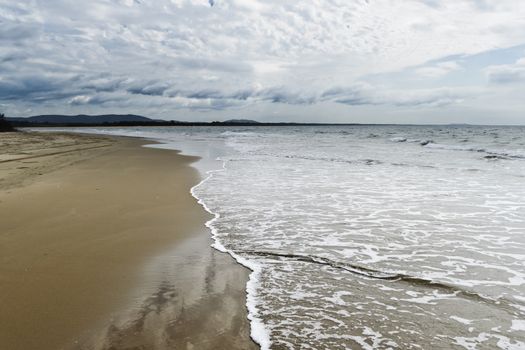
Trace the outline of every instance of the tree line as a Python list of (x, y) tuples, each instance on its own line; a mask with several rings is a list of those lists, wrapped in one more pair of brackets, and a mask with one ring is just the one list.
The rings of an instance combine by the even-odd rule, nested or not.
[(0, 113), (0, 132), (7, 132), (16, 131), (16, 130), (6, 118), (5, 115), (6, 114)]

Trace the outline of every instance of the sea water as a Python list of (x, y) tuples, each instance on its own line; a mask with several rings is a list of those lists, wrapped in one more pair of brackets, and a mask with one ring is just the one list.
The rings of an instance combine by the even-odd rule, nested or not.
[(208, 223), (215, 241), (215, 247), (230, 254), (254, 271), (247, 287), (252, 336), (263, 348), (280, 349), (525, 349), (525, 127), (439, 126), (357, 126), (205, 127), (131, 128), (86, 130), (93, 132), (147, 137), (164, 143), (160, 147), (181, 149), (186, 153), (204, 157), (200, 168), (205, 180), (191, 192), (216, 217)]

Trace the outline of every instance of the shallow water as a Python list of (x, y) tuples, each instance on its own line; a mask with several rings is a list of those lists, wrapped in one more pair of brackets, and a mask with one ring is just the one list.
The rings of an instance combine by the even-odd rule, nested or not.
[(304, 127), (111, 129), (111, 133), (150, 137), (208, 159), (206, 170), (223, 168), (209, 160), (219, 156), (225, 167), (195, 189), (194, 193), (217, 218), (210, 223), (219, 247), (233, 253), (240, 261), (254, 269), (249, 294), (253, 336), (265, 347), (276, 349), (431, 349), (525, 349), (525, 127), (422, 126), (331, 126), (327, 127)]

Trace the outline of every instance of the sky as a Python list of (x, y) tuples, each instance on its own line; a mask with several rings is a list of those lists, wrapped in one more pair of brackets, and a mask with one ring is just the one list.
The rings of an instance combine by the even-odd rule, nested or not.
[(487, 124), (525, 124), (525, 1), (509, 0), (307, 0), (303, 1), (265, 0), (0, 0), (0, 112), (13, 117), (47, 114), (79, 114), (132, 113), (165, 120), (207, 121), (243, 118), (272, 122), (397, 123), (433, 124), (464, 123)]

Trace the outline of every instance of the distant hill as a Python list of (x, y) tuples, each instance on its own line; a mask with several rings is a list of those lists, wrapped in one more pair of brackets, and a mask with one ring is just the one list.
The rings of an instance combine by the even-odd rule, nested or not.
[(96, 124), (105, 124), (128, 123), (142, 123), (155, 122), (155, 120), (145, 117), (137, 115), (130, 115), (132, 114), (125, 115), (110, 114), (106, 115), (75, 115), (71, 116), (65, 115), (40, 115), (23, 118), (8, 118), (9, 121), (20, 123), (39, 124), (58, 124), (62, 125), (79, 124), (87, 124), (91, 125)]
[(96, 115), (40, 115), (22, 118), (7, 118), (5, 119), (15, 126), (22, 127), (28, 127), (85, 126), (176, 126), (242, 126), (265, 125), (254, 120), (242, 119), (233, 119), (222, 122), (215, 121), (213, 122), (194, 122), (152, 119), (143, 116), (130, 114), (122, 115), (118, 114)]
[(286, 126), (309, 125), (331, 125), (329, 124), (303, 123), (283, 122), (276, 123), (262, 122), (246, 119), (232, 119), (221, 122), (220, 121), (204, 122), (185, 121), (153, 119), (138, 115), (128, 114), (123, 115), (119, 114), (93, 115), (40, 115), (22, 118), (4, 118), (15, 127), (80, 127), (84, 126), (95, 127), (107, 127), (116, 126), (120, 127), (131, 126), (152, 126), (156, 127), (163, 126), (210, 126), (229, 127), (252, 126)]
[(246, 119), (230, 119), (232, 120), (227, 120), (222, 123), (229, 124), (241, 124), (245, 125), (254, 124), (260, 124), (258, 121)]

